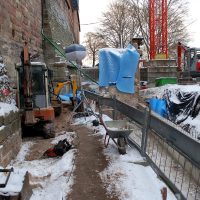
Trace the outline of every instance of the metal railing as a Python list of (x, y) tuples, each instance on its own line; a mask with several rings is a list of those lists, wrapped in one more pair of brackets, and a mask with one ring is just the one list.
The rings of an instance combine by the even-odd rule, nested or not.
[[(53, 39), (45, 35), (43, 30), (42, 29), (41, 34), (43, 39), (49, 43), (54, 50), (58, 53), (59, 53), (60, 56), (66, 59), (66, 56), (64, 50), (61, 48), (60, 48), (59, 44), (58, 46), (54, 40), (53, 42)], [(79, 71), (82, 75), (86, 77), (90, 80), (98, 85), (98, 82), (89, 76), (84, 72), (82, 70), (78, 65), (71, 61), (68, 61), (72, 66), (75, 70)]]
[(108, 98), (100, 96), (91, 92), (85, 91), (85, 96), (90, 99), (95, 100), (99, 106), (105, 106), (113, 108), (114, 111), (118, 111), (129, 119), (134, 127), (134, 131), (129, 138), (129, 142), (136, 147), (147, 160), (159, 176), (163, 179), (176, 195), (178, 199), (200, 199), (200, 143), (196, 140), (190, 136), (184, 131), (172, 123), (167, 120), (160, 117), (154, 113), (150, 112), (148, 108), (140, 110), (137, 108), (129, 106), (118, 100), (114, 98)]

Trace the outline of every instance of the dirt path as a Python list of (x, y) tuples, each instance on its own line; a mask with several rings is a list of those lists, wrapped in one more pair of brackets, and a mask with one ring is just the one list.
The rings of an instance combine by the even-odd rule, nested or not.
[[(55, 125), (57, 136), (60, 133), (67, 131), (75, 131), (77, 134), (77, 141), (74, 141), (75, 148), (77, 148), (77, 152), (75, 160), (75, 171), (72, 173), (75, 178), (71, 193), (68, 199), (71, 200), (118, 200), (118, 198), (113, 197), (109, 197), (106, 193), (106, 189), (103, 184), (99, 175), (99, 172), (103, 171), (107, 167), (108, 163), (104, 154), (103, 153), (103, 145), (100, 141), (100, 136), (94, 135), (92, 131), (85, 127), (80, 125), (76, 126), (70, 126), (71, 116), (71, 109), (65, 108), (61, 116), (57, 117), (55, 121)], [(34, 141), (34, 145), (31, 148), (29, 153), (26, 157), (26, 160), (31, 160), (40, 159), (45, 151), (53, 145), (51, 143), (52, 139), (47, 139), (45, 140), (41, 137), (37, 137), (35, 138), (25, 138), (24, 141)]]
[[(28, 141), (34, 142), (33, 146), (31, 146), (30, 151), (28, 155), (26, 155), (26, 160), (28, 161), (40, 159), (42, 158), (44, 153), (48, 148), (52, 147), (52, 145), (51, 143), (53, 139), (45, 139), (41, 136), (34, 136), (36, 137), (31, 137), (23, 138), (23, 142)], [(63, 109), (63, 113), (55, 119), (55, 128), (56, 136), (68, 131), (71, 132), (72, 130), (70, 127), (71, 113), (70, 115), (71, 109), (67, 107)]]
[(75, 182), (72, 188), (72, 191), (68, 200), (118, 200), (114, 197), (110, 197), (106, 195), (106, 190), (103, 186), (101, 179), (98, 173), (102, 171), (108, 165), (108, 161), (103, 153), (103, 149), (102, 145), (100, 141), (100, 137), (92, 135), (92, 131), (83, 126), (76, 126), (71, 128), (77, 133), (78, 137), (78, 152), (76, 157), (75, 164), (76, 168), (74, 174)]

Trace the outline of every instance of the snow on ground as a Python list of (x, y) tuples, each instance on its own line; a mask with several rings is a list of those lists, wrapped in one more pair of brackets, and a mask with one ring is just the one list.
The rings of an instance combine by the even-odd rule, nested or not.
[[(127, 148), (127, 155), (119, 155), (118, 151), (116, 150), (116, 146), (111, 145), (105, 150), (106, 154), (111, 160), (111, 161), (107, 169), (100, 174), (102, 179), (106, 185), (108, 185), (108, 193), (111, 193), (113, 189), (117, 189), (117, 194), (120, 194), (120, 200), (147, 200), (151, 199), (156, 200), (161, 200), (161, 189), (166, 186), (162, 181), (157, 178), (157, 176), (150, 166), (143, 166), (137, 163), (143, 162), (143, 159), (136, 149)], [(168, 200), (176, 199), (174, 195), (168, 190)]]
[(3, 116), (11, 112), (11, 111), (15, 112), (19, 110), (18, 109), (14, 104), (9, 104), (1, 102), (0, 103), (0, 116)]
[[(104, 151), (105, 155), (109, 158), (109, 165), (104, 171), (99, 174), (101, 178), (107, 189), (108, 194), (115, 193), (120, 200), (161, 200), (162, 198), (161, 193), (161, 189), (164, 187), (168, 187), (159, 179), (158, 179), (156, 174), (150, 166), (142, 166), (133, 162), (137, 162), (144, 161), (144, 159), (136, 149), (131, 148), (127, 148), (127, 155), (120, 155), (115, 144), (110, 140), (108, 147)], [(105, 135), (106, 132), (103, 126), (93, 127), (91, 122), (96, 118), (93, 116), (89, 117), (76, 119), (76, 124), (83, 124), (94, 130), (97, 134)], [(167, 199), (170, 200), (176, 200), (174, 195), (168, 188)], [(110, 121), (111, 119), (104, 114), (103, 119), (105, 121)]]
[[(35, 143), (31, 142), (25, 142), (22, 147), (16, 159), (12, 161), (10, 166), (7, 166), (7, 168), (14, 167), (14, 171), (11, 175), (6, 188), (1, 188), (0, 193), (6, 193), (13, 194), (17, 193), (21, 190), (24, 177), (27, 170), (30, 174), (30, 182), (34, 185), (33, 194), (31, 197), (31, 200), (63, 200), (67, 195), (70, 191), (71, 187), (73, 184), (73, 179), (72, 172), (74, 169), (75, 150), (73, 149), (70, 150), (61, 157), (55, 158), (48, 158), (37, 160), (29, 161), (25, 161), (25, 157), (28, 153), (31, 147)], [(52, 142), (52, 146), (60, 140), (66, 139), (70, 142), (75, 135), (74, 131), (69, 133), (67, 131), (66, 133), (55, 138)], [(7, 178), (2, 174), (0, 174), (0, 178), (1, 182)]]
[(199, 92), (200, 94), (200, 86), (198, 84), (194, 85), (182, 85), (172, 84), (168, 84), (163, 86), (158, 87), (150, 88), (143, 90), (140, 91), (140, 95), (145, 97), (146, 98), (152, 98), (156, 97), (158, 98), (162, 98), (166, 90), (172, 91), (172, 92), (180, 89), (183, 92)]
[[(198, 92), (196, 93), (200, 94), (200, 87), (198, 84), (194, 85), (181, 85), (173, 84), (170, 84), (159, 87), (151, 88), (144, 90), (143, 90), (139, 93), (145, 98), (157, 98), (162, 99), (166, 91), (167, 90), (174, 94), (179, 90), (182, 92), (193, 93)], [(184, 130), (189, 124), (189, 128), (187, 128), (187, 132), (189, 132), (192, 137), (196, 139), (198, 137), (200, 137), (200, 124), (199, 122), (200, 118), (200, 114), (195, 118), (193, 118), (189, 116), (185, 121), (181, 122), (180, 127), (183, 127)], [(180, 103), (176, 96), (177, 95), (172, 95), (170, 98), (171, 101), (178, 104)], [(185, 116), (182, 115), (178, 116), (177, 121), (179, 121), (179, 119), (183, 119), (184, 117)]]
[(12, 163), (19, 163), (24, 161), (27, 154), (29, 153), (30, 149), (34, 144), (34, 142), (27, 142), (23, 143), (23, 144), (20, 150), (20, 151), (17, 156), (16, 159), (11, 162)]

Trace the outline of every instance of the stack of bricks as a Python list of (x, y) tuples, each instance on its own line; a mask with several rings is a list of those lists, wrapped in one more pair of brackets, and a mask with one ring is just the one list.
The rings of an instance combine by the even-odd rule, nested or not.
[(0, 164), (2, 167), (6, 167), (10, 162), (10, 161), (16, 157), (20, 149), (22, 141), (21, 136), (21, 129), (19, 112), (17, 112), (11, 111), (11, 112), (3, 116), (0, 116)]

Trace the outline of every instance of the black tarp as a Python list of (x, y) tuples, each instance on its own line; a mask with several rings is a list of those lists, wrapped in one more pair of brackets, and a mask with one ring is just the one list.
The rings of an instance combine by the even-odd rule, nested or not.
[(177, 124), (179, 124), (186, 120), (190, 115), (193, 119), (194, 118), (199, 114), (200, 106), (200, 94), (197, 92), (183, 92), (178, 89), (174, 91), (173, 92), (168, 90), (165, 91), (164, 98), (166, 101), (167, 105), (167, 109), (168, 119), (173, 122)]

